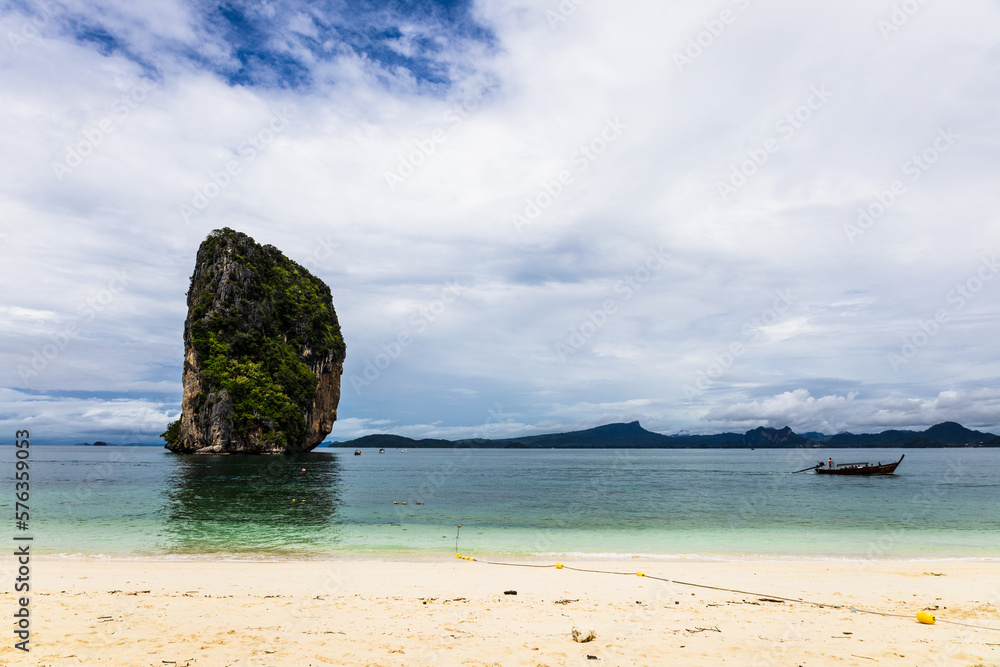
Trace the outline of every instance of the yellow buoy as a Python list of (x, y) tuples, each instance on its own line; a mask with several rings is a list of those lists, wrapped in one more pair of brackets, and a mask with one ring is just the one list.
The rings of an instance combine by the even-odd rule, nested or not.
[(402, 502), (403, 505), (407, 505), (407, 502), (403, 501), (405, 502)]
[(292, 499), (292, 502), (295, 502), (296, 500), (297, 499)]
[(398, 504), (398, 501), (394, 501), (394, 504)]
[(921, 611), (916, 614), (917, 619), (920, 623), (929, 624), (935, 624), (936, 620), (934, 615), (928, 611)]
[(460, 559), (462, 558), (461, 554), (457, 553), (455, 554), (457, 559), (458, 558)]
[(559, 562), (557, 562), (555, 566), (557, 570), (558, 569), (563, 569), (563, 563)]
[(642, 571), (639, 571), (635, 574), (640, 577), (644, 577), (645, 575), (646, 574)]

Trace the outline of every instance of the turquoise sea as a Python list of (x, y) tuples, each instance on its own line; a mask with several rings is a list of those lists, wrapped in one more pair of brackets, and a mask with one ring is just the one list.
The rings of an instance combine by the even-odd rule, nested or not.
[[(453, 553), (456, 545), (463, 554), (756, 558), (908, 559), (915, 558), (1000, 558), (1000, 449), (910, 449), (895, 476), (853, 478), (789, 473), (831, 456), (838, 462), (897, 460), (900, 450), (581, 450), (415, 449), (407, 453), (324, 449), (294, 458), (171, 454), (155, 447), (33, 447), (31, 451), (30, 531), (34, 553), (123, 557), (341, 558), (408, 557)], [(0, 498), (5, 517), (13, 514), (14, 447), (0, 447), (0, 468), (7, 490)]]

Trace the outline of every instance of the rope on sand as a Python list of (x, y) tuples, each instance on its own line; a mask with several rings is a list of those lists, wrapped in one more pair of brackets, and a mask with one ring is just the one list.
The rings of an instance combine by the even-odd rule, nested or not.
[[(912, 615), (885, 612), (846, 605), (815, 602), (798, 598), (790, 598), (768, 593), (767, 594), (683, 581), (648, 575), (644, 571), (626, 572), (597, 570), (567, 566), (560, 562), (548, 564), (511, 563), (485, 560), (456, 553), (457, 558), (469, 561), (492, 565), (519, 567), (565, 569), (581, 572), (627, 576), (637, 576), (678, 585), (740, 594), (814, 606), (820, 608), (839, 609), (848, 609), (853, 613), (869, 614), (890, 617), (912, 619)], [(931, 614), (926, 614), (930, 621), (920, 621), (931, 624), (938, 622), (972, 628), (996, 631), (1000, 632), (1000, 628), (977, 625), (939, 618)]]

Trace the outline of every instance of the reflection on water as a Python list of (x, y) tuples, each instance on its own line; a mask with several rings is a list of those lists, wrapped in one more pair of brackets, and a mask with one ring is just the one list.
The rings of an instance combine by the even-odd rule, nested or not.
[[(39, 487), (30, 500), (33, 553), (118, 555), (307, 558), (369, 553), (452, 553), (462, 523), (460, 550), (515, 554), (560, 553), (749, 554), (854, 557), (999, 557), (1000, 541), (1000, 448), (967, 448), (911, 451), (895, 476), (858, 478), (790, 473), (816, 463), (816, 450), (441, 450), (391, 451), (354, 456), (348, 451), (325, 451), (292, 458), (169, 454), (151, 447), (104, 448), (47, 446), (32, 451), (31, 472)], [(896, 460), (902, 452), (886, 450), (824, 450), (836, 460)], [(13, 477), (14, 447), (0, 445), (0, 477)], [(13, 512), (13, 495), (0, 496), (0, 511)]]
[(174, 470), (169, 479), (166, 509), (166, 534), (167, 550), (172, 553), (208, 553), (293, 555), (313, 552), (336, 542), (336, 531), (330, 528), (336, 524), (341, 492), (341, 470), (338, 455), (329, 453), (308, 453), (295, 456), (203, 455), (176, 455)]

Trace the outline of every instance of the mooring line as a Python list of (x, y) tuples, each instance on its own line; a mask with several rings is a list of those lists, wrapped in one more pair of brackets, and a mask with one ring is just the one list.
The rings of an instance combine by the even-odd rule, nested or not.
[[(580, 572), (626, 576), (637, 576), (673, 584), (733, 593), (814, 606), (818, 608), (825, 608), (841, 610), (849, 609), (853, 613), (859, 613), (909, 619), (914, 617), (910, 615), (866, 609), (850, 605), (823, 603), (771, 594), (767, 594), (683, 581), (648, 575), (644, 571), (626, 572), (599, 570), (567, 566), (560, 562), (549, 564), (512, 563), (484, 560), (456, 553), (457, 558), (469, 561), (492, 565), (520, 567), (564, 569)], [(930, 613), (928, 621), (920, 621), (931, 624), (938, 622), (985, 630), (1000, 631), (1000, 628), (977, 625), (939, 618)]]

